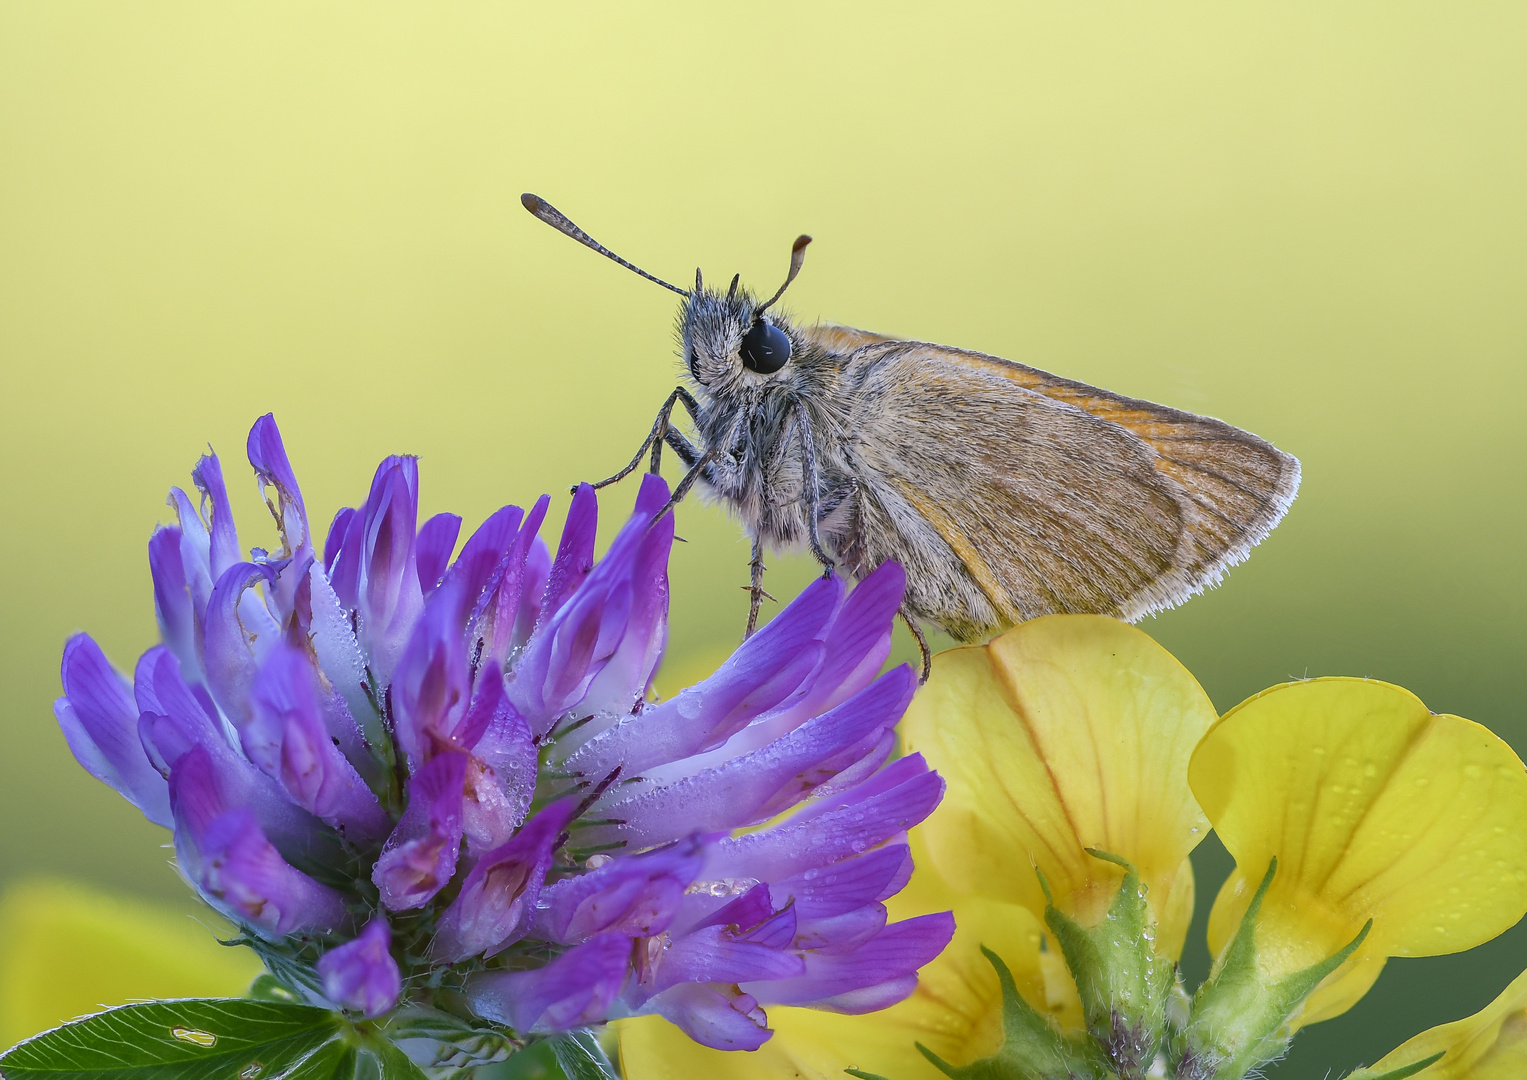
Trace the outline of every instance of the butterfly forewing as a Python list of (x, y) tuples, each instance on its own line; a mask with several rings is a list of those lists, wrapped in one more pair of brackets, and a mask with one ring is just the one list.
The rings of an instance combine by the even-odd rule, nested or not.
[(1053, 612), (1100, 612), (1133, 619), (1179, 602), (1213, 582), (1277, 522), (1297, 488), (1298, 463), (1261, 440), (1216, 420), (1122, 397), (994, 357), (925, 343), (878, 340), (866, 334), (867, 343), (844, 358), (844, 374), (856, 403), (850, 429), (860, 482), (859, 530), (845, 553), (856, 574), (893, 557), (909, 567), (909, 607), (962, 639), (975, 640), (1017, 621)]

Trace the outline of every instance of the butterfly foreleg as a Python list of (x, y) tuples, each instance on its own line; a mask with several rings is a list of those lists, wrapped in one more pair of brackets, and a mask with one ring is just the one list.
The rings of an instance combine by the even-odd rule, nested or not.
[(824, 577), (831, 576), (836, 568), (836, 563), (824, 550), (817, 530), (820, 517), (819, 490), (820, 480), (815, 452), (814, 437), (804, 402), (796, 400), (791, 423), (799, 433), (802, 450), (803, 494), (805, 505), (804, 515), (810, 549), (822, 568)]
[(662, 446), (666, 443), (674, 448), (686, 465), (692, 466), (701, 455), (683, 435), (671, 427), (671, 414), (676, 404), (683, 404), (693, 420), (698, 420), (698, 406), (693, 396), (684, 387), (678, 387), (669, 396), (659, 411), (650, 432), (628, 464), (612, 476), (591, 485), (596, 490), (617, 482), (636, 470), (650, 448), (651, 454), (649, 472), (659, 472)]
[(697, 481), (703, 477), (718, 455), (714, 447), (703, 452), (685, 474), (673, 491), (666, 503), (653, 515), (652, 522), (655, 523), (660, 520), (683, 500)]

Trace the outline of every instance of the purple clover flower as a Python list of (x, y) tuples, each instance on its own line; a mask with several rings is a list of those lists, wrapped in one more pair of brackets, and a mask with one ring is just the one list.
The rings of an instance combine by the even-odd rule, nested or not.
[[(85, 634), (66, 645), (56, 717), (77, 760), (156, 823), (173, 829), (179, 870), (208, 902), (240, 927), (275, 975), (301, 996), (367, 1017), (426, 1017), (427, 1039), (400, 1028), (399, 1043), (426, 1066), (488, 1060), (527, 1038), (634, 1014), (661, 1013), (706, 1046), (750, 1050), (770, 1038), (766, 1008), (780, 1003), (862, 1013), (901, 1000), (953, 932), (947, 913), (888, 924), (883, 901), (904, 887), (912, 868), (904, 833), (937, 805), (944, 784), (917, 755), (887, 764), (915, 679), (905, 666), (881, 675), (905, 578), (888, 563), (850, 592), (838, 578), (817, 580), (703, 682), (659, 703), (647, 697), (666, 640), (672, 515), (653, 520), (670, 493), (657, 475), (644, 478), (633, 515), (600, 562), (593, 559), (597, 506), (592, 488), (578, 488), (555, 556), (538, 536), (548, 502), (493, 513), (452, 558), (462, 520), (443, 514), (419, 524), (416, 460), (397, 456), (380, 464), (364, 505), (337, 513), (320, 549), (272, 416), (252, 428), (247, 453), (276, 522), (280, 549), (242, 555), (217, 456), (203, 456), (192, 473), (200, 499), (172, 490), (178, 524), (159, 528), (148, 544), (162, 644), (143, 654), (129, 683)], [(472, 1035), (465, 1043), (440, 1036), (442, 1017)]]

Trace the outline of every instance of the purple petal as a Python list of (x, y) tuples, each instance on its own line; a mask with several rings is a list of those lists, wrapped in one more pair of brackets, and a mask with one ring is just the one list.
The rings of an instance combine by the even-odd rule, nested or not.
[(196, 506), (185, 492), (178, 488), (171, 488), (168, 503), (176, 509), (180, 536), (180, 561), (192, 602), (192, 609), (198, 620), (203, 614), (215, 580), (211, 573), (210, 536), (207, 527)]
[(179, 660), (183, 668), (199, 674), (198, 638), (201, 613), (195, 608), (181, 555), (183, 537), (180, 528), (162, 527), (155, 531), (148, 544), (149, 561), (153, 583), (156, 617), (163, 639)]
[[(328, 682), (342, 698), (354, 723), (373, 746), (382, 746), (389, 738), (374, 704), (370, 678), (351, 624), (350, 614), (341, 604), (322, 568), (315, 563), (309, 569), (310, 598), (309, 636), (319, 667)], [(331, 730), (331, 734), (341, 738), (346, 756), (364, 772), (371, 754), (355, 735)]]
[(549, 620), (581, 586), (593, 569), (598, 510), (597, 497), (593, 488), (585, 482), (574, 493), (559, 544), (557, 555), (550, 569), (541, 612), (542, 622)]
[(915, 689), (915, 678), (909, 667), (901, 666), (835, 709), (811, 720), (770, 745), (723, 764), (605, 805), (604, 813), (622, 823), (588, 829), (587, 842), (597, 844), (625, 839), (630, 846), (639, 847), (660, 842), (695, 829), (727, 830), (759, 821), (801, 800), (840, 773), (867, 758), (875, 765), (888, 751), (893, 732)]
[(250, 708), (249, 699), (260, 659), (279, 641), (279, 628), (256, 596), (248, 591), (259, 582), (274, 583), (274, 570), (270, 566), (251, 563), (234, 563), (217, 581), (206, 611), (202, 658), (209, 690), (220, 709), (237, 725), (248, 721)]
[(562, 943), (574, 943), (610, 930), (635, 938), (655, 936), (668, 928), (684, 899), (685, 891), (703, 866), (706, 837), (698, 833), (672, 845), (633, 856), (618, 857), (586, 873), (557, 882), (543, 891), (537, 918), (537, 934)]
[(431, 953), (440, 962), (453, 963), (474, 955), (490, 956), (523, 937), (534, 914), (544, 879), (551, 863), (555, 846), (577, 807), (577, 799), (567, 798), (545, 807), (506, 843), (483, 856), (465, 878), (459, 895), (442, 916)]
[(793, 900), (801, 919), (817, 919), (838, 916), (885, 899), (900, 891), (910, 877), (913, 862), (906, 843), (896, 843), (820, 868), (814, 868), (770, 885), (771, 898), (777, 907)]
[(268, 413), (255, 422), (247, 438), (246, 447), (248, 459), (256, 473), (261, 493), (275, 519), (283, 547), (279, 558), (289, 560), (279, 573), (270, 597), (270, 607), (279, 620), (285, 622), (294, 609), (296, 592), (306, 583), (308, 567), (313, 558), (314, 549), (307, 516), (301, 493), (273, 416)]
[(520, 608), (515, 627), (513, 647), (518, 648), (527, 641), (542, 615), (551, 568), (551, 555), (545, 542), (539, 535), (534, 538), (527, 556), (523, 576)]
[(385, 919), (379, 915), (371, 921), (355, 939), (328, 951), (318, 960), (317, 970), (322, 980), (324, 995), (337, 1006), (349, 1012), (372, 1018), (385, 1014), (395, 1007), (402, 990), (400, 970), (390, 952), (391, 934)]
[(844, 593), (841, 579), (817, 579), (757, 634), (748, 639), (711, 677), (671, 699), (623, 719), (582, 746), (567, 759), (567, 769), (599, 776), (622, 764), (626, 775), (637, 775), (650, 768), (716, 748), (743, 727), (805, 687), (822, 660), (824, 650), (819, 638), (826, 632)]
[(838, 613), (826, 638), (826, 657), (815, 683), (816, 690), (808, 707), (822, 711), (835, 706), (867, 686), (880, 671), (890, 651), (894, 621), (905, 591), (905, 573), (898, 563), (891, 561), (883, 564), (857, 584)]
[(525, 516), (524, 522), (494, 569), (468, 620), (473, 635), (483, 642), (483, 658), (501, 668), (515, 643), (515, 630), (521, 614), (521, 600), (526, 562), (532, 549), (549, 503), (549, 498), (543, 495)]
[(173, 825), (167, 784), (146, 756), (138, 736), (138, 710), (130, 685), (111, 665), (99, 647), (88, 635), (78, 634), (70, 638), (64, 649), (61, 672), (64, 695), (56, 700), (53, 710), (71, 751), (88, 773), (119, 792), (151, 821), (167, 828)]
[(524, 819), (533, 798), (537, 775), (537, 748), (525, 722), (502, 695), (502, 678), (479, 676), (479, 694), (474, 698), (473, 711), (493, 709), (487, 728), (475, 742), (467, 775), (466, 830), (470, 850), (476, 851), (497, 846), (509, 837)]
[(465, 599), (460, 579), (449, 579), (432, 594), (399, 660), (392, 686), (396, 738), (410, 761), (418, 766), (438, 753), (452, 749), (469, 750), (476, 740), (464, 737), (471, 692), (471, 670), (463, 633)]
[(179, 759), (168, 783), (175, 822), (176, 851), (182, 870), (209, 902), (235, 920), (275, 939), (300, 930), (329, 930), (343, 921), (344, 908), (341, 896), (288, 864), (267, 838), (249, 808), (227, 801), (207, 751), (198, 746)]
[(724, 745), (689, 763), (688, 768), (708, 767), (769, 745), (810, 719), (844, 702), (873, 681), (889, 652), (893, 620), (904, 584), (904, 575), (897, 564), (890, 563), (875, 571), (850, 593), (837, 612), (825, 636), (823, 664), (802, 692), (783, 702), (781, 706), (746, 727)]
[[(138, 713), (150, 712), (167, 715), (192, 717), (208, 725), (208, 732), (222, 731), (216, 708), (204, 685), (190, 686), (183, 677), (180, 661), (164, 646), (155, 646), (146, 651), (135, 666), (133, 691)], [(167, 766), (161, 770), (156, 763), (155, 768), (167, 775)], [(134, 726), (135, 738), (139, 725), (135, 720)]]
[(681, 983), (654, 997), (643, 1008), (643, 1012), (660, 1014), (679, 1027), (697, 1043), (719, 1050), (756, 1050), (774, 1034), (767, 1026), (767, 1016), (754, 998), (734, 985)]
[(423, 608), (423, 598), (417, 571), (415, 545), (417, 522), (417, 460), (411, 457), (389, 457), (379, 466), (363, 512), (362, 548), (357, 591), (360, 642), (369, 659), (372, 671), (380, 683), (386, 684)]
[(372, 841), (384, 838), (393, 825), (375, 796), (328, 734), (315, 671), (306, 655), (294, 647), (283, 645), (272, 652), (261, 668), (251, 697), (252, 717), (239, 731), (247, 757), (268, 775), (280, 782), (293, 801), (332, 826), (348, 839)]
[[(263, 497), (270, 503), (288, 553), (294, 553), (305, 547), (311, 550), (311, 539), (301, 493), (272, 414), (267, 413), (256, 421), (250, 431), (246, 445), (247, 458), (257, 475)], [(274, 498), (265, 490), (268, 486), (276, 489)]]
[[(674, 537), (674, 520), (671, 511), (654, 524), (651, 517), (669, 498), (669, 490), (662, 478), (653, 474), (644, 475), (632, 519), (623, 532), (634, 534), (629, 576), (632, 599), (624, 635), (615, 653), (602, 665), (575, 707), (586, 713), (623, 715), (642, 699), (661, 660), (666, 641), (669, 600), (668, 563)], [(619, 536), (606, 561), (623, 557)]]
[(472, 1009), (480, 1016), (507, 1025), (519, 1032), (567, 1030), (603, 1020), (627, 979), (632, 941), (620, 934), (604, 934), (573, 947), (542, 968), (518, 972), (477, 974), (467, 981), (465, 991)]
[(798, 918), (793, 945), (796, 949), (824, 955), (854, 952), (877, 935), (887, 923), (887, 911), (883, 904), (871, 903), (859, 908), (832, 916), (808, 919), (802, 915)]
[(444, 574), (457, 540), (462, 522), (461, 516), (449, 513), (440, 513), (429, 519), (420, 528), (416, 542), (416, 566), (419, 582), (425, 599), (436, 588)]
[[(533, 633), (511, 675), (510, 698), (538, 735), (550, 730), (558, 719), (573, 709), (594, 714), (624, 714), (641, 697), (661, 655), (666, 633), (668, 589), (666, 565), (672, 542), (672, 515), (654, 524), (649, 511), (638, 511), (619, 533), (608, 552), (573, 595)], [(637, 505), (647, 505), (667, 489), (660, 477), (647, 475)], [(558, 567), (554, 565), (548, 595), (557, 587)]]
[(202, 497), (203, 507), (210, 501), (211, 511), (209, 562), (211, 580), (215, 582), (230, 568), (241, 561), (242, 556), (219, 461), (214, 452), (200, 458), (192, 473), (193, 480)]
[(795, 934), (797, 922), (794, 910), (788, 907), (753, 927), (740, 927), (736, 924), (704, 926), (672, 941), (661, 956), (651, 985), (655, 993), (684, 982), (707, 983), (739, 983), (760, 980), (782, 980), (803, 975), (808, 970), (801, 957), (789, 949)]
[(467, 759), (465, 754), (447, 753), (434, 757), (410, 778), (408, 806), (377, 862), (372, 875), (384, 905), (395, 911), (417, 908), (428, 902), (454, 875), (463, 829), (462, 800)]
[(516, 534), (523, 517), (523, 511), (517, 506), (505, 506), (489, 516), (467, 541), (446, 575), (445, 580), (458, 582), (469, 609), (474, 606)]
[(909, 994), (916, 984), (915, 972), (942, 952), (954, 932), (954, 921), (950, 912), (922, 916), (889, 925), (854, 952), (827, 955), (810, 953), (805, 956), (806, 974), (792, 978), (748, 983), (744, 988), (764, 1004), (805, 1005), (841, 1012), (865, 1012), (887, 1007)]
[(938, 804), (945, 788), (941, 778), (929, 769), (919, 753), (898, 760), (855, 789), (807, 806), (784, 821), (759, 831), (723, 840), (709, 849), (702, 880), (720, 882), (748, 877), (777, 881), (857, 855), (897, 836), (926, 818)]
[(324, 554), (325, 571), (337, 598), (344, 609), (353, 610), (357, 605), (364, 520), (364, 516), (355, 508), (344, 508), (338, 511), (331, 524), (325, 541)]
[(293, 803), (282, 787), (233, 750), (215, 724), (200, 709), (171, 716), (147, 711), (140, 715), (138, 729), (143, 748), (157, 769), (172, 781), (186, 758), (195, 753), (206, 760), (196, 767), (205, 783), (215, 788), (219, 808), (245, 808), (255, 815), (263, 832), (287, 859), (307, 866), (334, 857), (334, 835), (316, 818)]

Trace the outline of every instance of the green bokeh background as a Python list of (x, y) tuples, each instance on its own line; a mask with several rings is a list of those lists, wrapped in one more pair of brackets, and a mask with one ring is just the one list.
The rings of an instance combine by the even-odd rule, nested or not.
[[(4, 515), (0, 522), (0, 879), (53, 873), (168, 904), (181, 896), (158, 831), (73, 765), (49, 713), (63, 637), (88, 627), (123, 667), (155, 638), (144, 542), (207, 441), (223, 454), (247, 545), (271, 538), (241, 455), (252, 418), (274, 409), (316, 518), (362, 498), (375, 462), (390, 451), (422, 454), (424, 513), (455, 509), (472, 525), (497, 506), (605, 473), (626, 460), (673, 381), (672, 298), (532, 221), (516, 197), (535, 189), (625, 256), (682, 283), (696, 266), (772, 290), (798, 231), (818, 238), (789, 302), (797, 314), (985, 350), (1124, 392), (1219, 416), (1270, 438), (1304, 460), (1305, 486), (1288, 519), (1223, 588), (1144, 625), (1194, 670), (1221, 708), (1286, 678), (1339, 672), (1392, 680), (1527, 747), (1520, 681), (1527, 664), (1525, 364), (1527, 329), (1527, 8), (1515, 3), (1049, 4), (108, 4), (0, 2), (0, 445)], [(1522, 930), (1462, 957), (1396, 962), (1349, 1017), (1310, 1030), (1277, 1076), (1315, 1075), (1376, 1057), (1420, 1027), (1476, 1011), (1527, 963)], [(696, 663), (739, 634), (747, 547), (723, 513), (686, 504), (674, 566), (673, 656)], [(770, 577), (778, 596), (804, 583), (811, 567), (792, 559)], [(1200, 858), (1205, 903), (1227, 864), (1207, 846)], [(606, 504), (619, 517), (633, 494), (624, 486)]]

